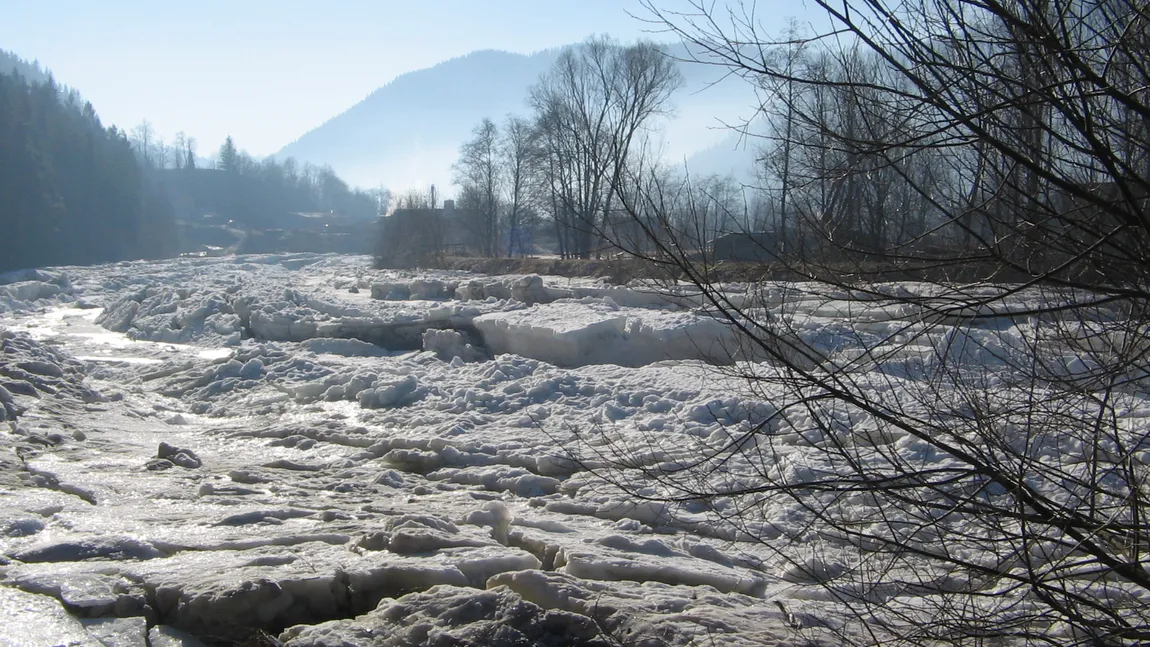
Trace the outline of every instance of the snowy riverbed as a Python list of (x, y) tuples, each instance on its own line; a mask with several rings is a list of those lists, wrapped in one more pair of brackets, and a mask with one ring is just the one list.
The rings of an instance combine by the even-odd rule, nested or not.
[[(754, 359), (727, 326), (701, 312), (690, 290), (667, 294), (555, 277), (486, 277), (444, 272), (405, 274), (370, 270), (368, 258), (299, 254), (49, 269), (0, 280), (1, 403), (6, 406), (0, 428), (0, 605), (0, 645), (129, 645), (196, 644), (193, 638), (239, 640), (264, 629), (290, 645), (530, 644), (790, 644), (816, 638), (833, 614), (819, 587), (700, 508), (630, 501), (567, 459), (564, 449), (591, 432), (611, 441), (653, 434), (683, 454), (644, 457), (653, 464), (681, 459), (700, 447), (719, 445), (762, 421), (769, 407), (715, 367)], [(845, 362), (859, 357), (856, 349), (908, 329), (909, 312), (873, 307), (844, 296), (803, 302), (800, 294), (789, 300), (796, 335)], [(778, 510), (778, 532), (790, 532), (787, 510)], [(847, 329), (839, 316), (848, 308), (857, 325)], [(899, 351), (917, 362), (913, 344)]]

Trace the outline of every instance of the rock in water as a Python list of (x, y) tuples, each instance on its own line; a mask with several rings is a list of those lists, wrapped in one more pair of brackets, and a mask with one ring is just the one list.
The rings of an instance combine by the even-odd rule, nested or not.
[(148, 461), (145, 466), (148, 471), (162, 471), (173, 468), (176, 465), (167, 459), (157, 459), (159, 458)]
[(161, 442), (159, 448), (157, 457), (171, 462), (172, 464), (189, 469), (196, 469), (202, 466), (202, 462), (192, 450), (188, 449), (179, 448), (165, 442)]

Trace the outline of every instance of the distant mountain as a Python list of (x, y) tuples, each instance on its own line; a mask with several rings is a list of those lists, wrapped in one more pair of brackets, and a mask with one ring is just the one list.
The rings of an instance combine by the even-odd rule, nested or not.
[(435, 181), (441, 184), (450, 182), (450, 166), (455, 160), (460, 143), (466, 140), (474, 126), (486, 115), (500, 121), (508, 112), (523, 112), (527, 88), (547, 69), (558, 54), (558, 49), (527, 56), (497, 51), (481, 51), (444, 62), (430, 68), (405, 74), (373, 92), (361, 102), (285, 147), (275, 157), (291, 157), (318, 164), (330, 164), (340, 176), (357, 185), (378, 186), (381, 182), (391, 188), (402, 189), (411, 184)]
[[(274, 156), (328, 165), (351, 184), (366, 187), (383, 185), (396, 191), (432, 183), (441, 187), (441, 193), (451, 193), (451, 166), (457, 158), (459, 146), (466, 141), (475, 125), (485, 116), (499, 122), (509, 113), (527, 114), (528, 90), (552, 64), (563, 48), (525, 55), (489, 50), (475, 52), (428, 68), (401, 75), (357, 104), (286, 146)], [(755, 104), (753, 91), (740, 78), (721, 79), (721, 69), (701, 65), (683, 64), (685, 86), (674, 98), (675, 118), (665, 124), (661, 150), (669, 160), (680, 160), (723, 141), (730, 132), (721, 128), (720, 118), (733, 123)], [(686, 50), (674, 49), (672, 55), (683, 56)]]
[(730, 132), (718, 143), (698, 151), (688, 157), (683, 163), (693, 177), (699, 178), (713, 175), (731, 176), (738, 182), (744, 184), (752, 184), (756, 181), (755, 168), (757, 161), (761, 156), (759, 149), (764, 142), (761, 138), (745, 136), (737, 132)]

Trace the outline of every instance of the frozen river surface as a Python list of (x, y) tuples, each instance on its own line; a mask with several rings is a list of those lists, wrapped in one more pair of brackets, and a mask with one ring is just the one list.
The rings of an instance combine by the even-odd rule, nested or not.
[[(723, 508), (632, 501), (567, 456), (577, 437), (608, 447), (621, 440), (658, 436), (658, 447), (682, 447), (680, 457), (661, 451), (635, 457), (649, 465), (672, 463), (758, 425), (769, 408), (716, 368), (741, 358), (726, 326), (694, 310), (689, 292), (672, 297), (582, 280), (431, 273), (406, 275), (370, 270), (367, 257), (283, 255), (53, 269), (6, 276), (0, 289), (0, 645), (159, 645), (234, 644), (342, 645), (799, 644), (825, 637), (835, 615), (818, 585), (714, 515)], [(838, 311), (825, 303), (806, 312), (806, 330), (830, 352), (848, 353), (860, 332), (838, 335)], [(878, 311), (852, 315), (879, 330), (903, 313)], [(776, 531), (801, 533), (779, 509)]]

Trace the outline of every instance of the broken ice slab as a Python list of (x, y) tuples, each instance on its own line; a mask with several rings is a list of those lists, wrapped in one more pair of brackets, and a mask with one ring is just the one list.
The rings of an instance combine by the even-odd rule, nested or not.
[[(148, 627), (146, 619), (140, 616), (121, 618), (102, 618), (82, 619), (81, 623), (89, 633), (96, 637), (106, 647), (148, 647)], [(155, 647), (155, 643), (151, 646)]]
[(66, 611), (59, 601), (51, 597), (22, 591), (4, 586), (0, 591), (0, 634), (0, 645), (15, 647), (53, 647), (66, 644), (70, 647), (106, 647), (97, 637), (87, 631), (81, 622)]

